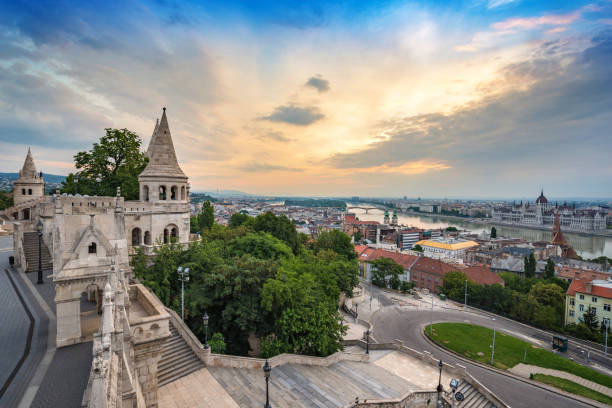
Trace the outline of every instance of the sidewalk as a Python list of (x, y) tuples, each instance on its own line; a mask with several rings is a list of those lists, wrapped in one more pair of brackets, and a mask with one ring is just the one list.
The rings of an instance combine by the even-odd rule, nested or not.
[(563, 378), (599, 392), (612, 398), (612, 389), (609, 388), (602, 385), (563, 371), (519, 363), (508, 371), (525, 378), (529, 378), (530, 374), (543, 374)]

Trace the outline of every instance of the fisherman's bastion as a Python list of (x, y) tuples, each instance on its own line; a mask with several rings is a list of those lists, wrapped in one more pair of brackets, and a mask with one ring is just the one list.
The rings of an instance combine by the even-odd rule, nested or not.
[[(429, 353), (405, 347), (400, 341), (383, 343), (369, 337), (370, 323), (356, 317), (345, 316), (349, 330), (344, 342), (344, 350), (327, 357), (283, 354), (268, 359), (215, 354), (195, 336), (176, 313), (161, 303), (156, 296), (134, 277), (130, 265), (130, 257), (135, 247), (142, 246), (148, 256), (153, 256), (155, 247), (172, 240), (183, 246), (199, 238), (190, 234), (189, 183), (177, 160), (165, 108), (156, 124), (146, 152), (149, 162), (139, 177), (140, 200), (126, 201), (118, 190), (116, 196), (103, 197), (82, 195), (44, 194), (44, 173), (37, 171), (33, 154), (29, 151), (14, 187), (14, 206), (0, 213), (1, 222), (12, 227), (12, 258), (5, 275), (19, 296), (5, 296), (7, 318), (19, 316), (19, 297), (29, 317), (30, 330), (23, 343), (15, 345), (14, 360), (5, 361), (0, 405), (9, 407), (48, 406), (105, 408), (110, 407), (371, 407), (449, 407), (454, 405), (448, 384), (454, 377), (465, 398), (463, 407), (507, 407), (505, 403), (458, 364), (450, 365), (437, 360)], [(352, 299), (346, 299), (347, 309), (363, 295), (358, 286)]]

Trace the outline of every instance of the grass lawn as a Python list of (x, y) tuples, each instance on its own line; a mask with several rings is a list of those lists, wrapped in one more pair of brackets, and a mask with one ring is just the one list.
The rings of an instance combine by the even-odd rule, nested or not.
[[(497, 331), (496, 336), (494, 358), (494, 366), (501, 369), (509, 369), (520, 363), (554, 369), (567, 372), (608, 387), (612, 388), (612, 378), (589, 368), (512, 336)], [(430, 336), (429, 325), (424, 332), (432, 340), (441, 345), (469, 358), (490, 365), (493, 330), (485, 327), (463, 323), (439, 323), (433, 325), (433, 336)], [(523, 361), (526, 352), (526, 359)]]
[(562, 378), (541, 374), (534, 374), (533, 379), (539, 382), (550, 385), (565, 391), (601, 402), (612, 406), (612, 398), (608, 397), (608, 396), (573, 382)]

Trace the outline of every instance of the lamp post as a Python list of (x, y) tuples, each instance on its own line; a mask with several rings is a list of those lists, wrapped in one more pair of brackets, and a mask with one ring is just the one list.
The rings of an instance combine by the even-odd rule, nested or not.
[(205, 341), (204, 348), (206, 351), (209, 347), (207, 340), (208, 334), (208, 327), (209, 317), (205, 310), (203, 317), (202, 317), (205, 330)]
[(177, 269), (179, 276), (178, 280), (181, 281), (181, 317), (184, 322), (184, 283), (189, 281), (189, 268), (184, 268), (180, 265)]
[(442, 372), (443, 364), (442, 360), (440, 360), (438, 365), (439, 367), (439, 382), (437, 388), (438, 397), (437, 398), (437, 402), (438, 408), (441, 404), (441, 400), (440, 395), (443, 390), (443, 388), (441, 384), (441, 376)]
[(78, 193), (78, 182), (79, 176), (78, 178), (78, 173), (75, 173), (74, 178), (75, 193), (75, 197)]
[(433, 314), (434, 306), (433, 293), (431, 296), (431, 305), (430, 322), (430, 335), (433, 335)]
[(466, 278), (465, 282), (464, 299), (464, 308), (468, 307), (467, 306), (467, 290), (468, 282)]
[(268, 362), (267, 359), (263, 367), (266, 383), (266, 402), (264, 406), (264, 408), (271, 408), (271, 406), (269, 403), (269, 380), (271, 371), (271, 367)]
[(608, 333), (609, 329), (610, 321), (607, 317), (605, 320), (604, 318), (605, 332), (605, 340), (604, 353), (607, 357), (608, 341)]
[(495, 318), (492, 318), (493, 322), (493, 341), (492, 348), (491, 361), (491, 365), (495, 364), (494, 363), (494, 356), (495, 342), (496, 328), (495, 324), (496, 320)]
[(38, 234), (38, 275), (37, 284), (43, 284), (42, 263), (42, 255), (41, 250), (43, 225), (41, 220), (39, 219), (36, 225), (36, 229)]
[(366, 331), (366, 354), (369, 354), (369, 338), (370, 332), (369, 327)]

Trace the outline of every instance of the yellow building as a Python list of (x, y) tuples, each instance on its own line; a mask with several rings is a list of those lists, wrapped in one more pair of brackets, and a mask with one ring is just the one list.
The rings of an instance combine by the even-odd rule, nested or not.
[(466, 249), (478, 246), (476, 242), (467, 240), (451, 238), (452, 239), (443, 238), (432, 240), (423, 240), (416, 242), (415, 246), (420, 245), (423, 249), (425, 256), (438, 259), (441, 258), (447, 258), (462, 259)]
[(611, 307), (612, 307), (612, 280), (588, 280), (575, 278), (571, 283), (566, 294), (566, 301), (565, 322), (566, 324), (582, 322), (584, 313), (590, 309), (594, 310), (599, 323), (603, 324), (607, 319), (608, 323), (612, 317)]

